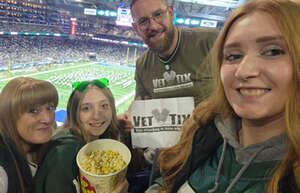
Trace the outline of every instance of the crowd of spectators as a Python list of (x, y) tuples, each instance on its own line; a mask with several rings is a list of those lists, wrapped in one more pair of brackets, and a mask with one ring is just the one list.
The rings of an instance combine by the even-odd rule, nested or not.
[(130, 27), (125, 27), (119, 26), (108, 24), (104, 25), (98, 27), (100, 28), (96, 28), (96, 34), (107, 34), (115, 36), (122, 38), (122, 37), (127, 38), (134, 39), (138, 39), (138, 38), (134, 32), (134, 30)]
[[(135, 59), (146, 49), (142, 47), (133, 47), (126, 45), (105, 42), (101, 41), (91, 40), (91, 37), (106, 38), (106, 39), (141, 43), (141, 41), (135, 34), (131, 27), (127, 27), (117, 26), (111, 21), (81, 14), (74, 15), (72, 11), (61, 8), (55, 8), (50, 5), (29, 2), (18, 0), (0, 0), (0, 31), (3, 35), (0, 35), (0, 69), (7, 69), (8, 63), (10, 61), (12, 68), (17, 68), (47, 63), (63, 63), (73, 61), (84, 61), (89, 60), (88, 53), (92, 52), (96, 54), (96, 58), (108, 62), (123, 64), (133, 64)], [(68, 37), (44, 36), (34, 36), (30, 34), (20, 36), (15, 34), (9, 35), (5, 32), (43, 33), (43, 35), (56, 34), (63, 34)], [(71, 26), (71, 17), (77, 17), (75, 32), (74, 36), (70, 36)], [(80, 13), (77, 9), (76, 13)]]
[(24, 1), (8, 0), (1, 0), (0, 3), (0, 15), (1, 19), (4, 19), (10, 21), (22, 22), (31, 23), (35, 23), (46, 24), (47, 22), (47, 13), (48, 11), (46, 5), (39, 4), (35, 4)]
[[(42, 4), (37, 4), (26, 2), (14, 0), (0, 0), (0, 19), (2, 23), (0, 23), (0, 31), (20, 31), (20, 30), (24, 31), (24, 29), (28, 31), (32, 30), (39, 30), (43, 32), (51, 30), (47, 33), (50, 33), (54, 31), (58, 31), (61, 33), (69, 34), (71, 30), (71, 18), (74, 17), (76, 18), (76, 35), (92, 34), (93, 35), (110, 35), (119, 37), (124, 38), (128, 38), (138, 40), (138, 39), (131, 27), (126, 27), (116, 26), (114, 23), (115, 18), (103, 18), (83, 15), (83, 10), (74, 10), (74, 13), (71, 11), (76, 8), (69, 10), (61, 8), (57, 8), (49, 6)], [(101, 22), (105, 20), (110, 22)], [(9, 24), (3, 24), (3, 20), (4, 22)], [(31, 26), (37, 24), (33, 27)]]
[(27, 32), (44, 33), (61, 33), (56, 26), (52, 26), (37, 24), (29, 24), (12, 22), (8, 22), (0, 21), (0, 31), (5, 32)]
[(96, 54), (96, 58), (99, 60), (121, 64), (128, 63), (128, 57), (133, 64), (134, 58), (135, 48), (137, 48), (136, 57), (140, 55), (144, 50), (145, 48), (141, 47), (129, 47), (125, 45), (104, 42), (100, 41), (83, 39), (71, 39), (67, 37), (58, 37), (36, 36), (0, 36), (0, 64), (1, 68), (7, 67), (9, 59), (13, 67), (38, 63), (45, 63), (46, 61), (50, 63), (62, 63), (70, 61), (85, 61), (89, 60), (88, 53), (92, 52)]

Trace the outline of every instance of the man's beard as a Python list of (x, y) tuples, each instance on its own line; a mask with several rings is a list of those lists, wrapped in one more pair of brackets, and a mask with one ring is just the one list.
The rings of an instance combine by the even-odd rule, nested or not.
[(172, 44), (175, 34), (175, 29), (176, 28), (172, 27), (168, 30), (165, 30), (165, 35), (163, 39), (152, 42), (150, 38), (145, 39), (145, 42), (148, 46), (150, 50), (156, 53), (163, 53), (169, 50)]

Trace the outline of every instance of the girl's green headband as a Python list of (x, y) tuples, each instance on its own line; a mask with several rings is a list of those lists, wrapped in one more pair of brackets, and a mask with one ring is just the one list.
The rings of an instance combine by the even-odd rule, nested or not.
[(81, 92), (84, 92), (88, 85), (92, 84), (95, 85), (100, 88), (106, 88), (109, 84), (109, 83), (108, 79), (104, 78), (100, 78), (102, 79), (97, 79), (90, 81), (77, 81), (72, 83), (72, 88), (75, 90), (73, 91), (77, 90)]

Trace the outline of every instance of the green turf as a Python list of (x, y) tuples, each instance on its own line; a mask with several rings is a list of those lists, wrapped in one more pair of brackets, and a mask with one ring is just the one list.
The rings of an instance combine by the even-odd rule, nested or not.
[(117, 107), (117, 112), (118, 114), (122, 113), (127, 110), (134, 96), (135, 85), (134, 76), (134, 68), (125, 67), (123, 66), (109, 65), (101, 64), (96, 62), (84, 63), (75, 63), (61, 65), (49, 66), (41, 66), (38, 68), (29, 68), (21, 70), (12, 71), (10, 77), (8, 77), (7, 71), (1, 73), (0, 86), (0, 91), (11, 78), (19, 76), (27, 76), (35, 78), (49, 81), (54, 84), (58, 91), (59, 95), (59, 100), (58, 109), (66, 109), (67, 103), (69, 96), (72, 91), (71, 84), (75, 81), (89, 80), (93, 79), (107, 77), (110, 81), (109, 87), (114, 95)]

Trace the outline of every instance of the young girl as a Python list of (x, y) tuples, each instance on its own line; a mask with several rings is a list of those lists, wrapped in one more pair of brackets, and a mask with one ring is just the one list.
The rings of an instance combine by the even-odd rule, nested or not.
[(215, 88), (213, 94), (206, 100), (198, 105), (194, 111), (191, 119), (185, 123), (180, 142), (173, 147), (167, 149), (163, 149), (158, 159), (164, 182), (151, 187), (148, 192), (158, 192), (174, 192), (243, 193), (278, 193), (290, 193), (299, 192), (300, 132), (299, 133), (300, 117), (300, 24), (298, 20), (300, 16), (300, 2), (296, 0), (252, 0), (236, 10), (227, 21), (216, 42), (214, 49), (214, 70)]
[(0, 182), (0, 193), (33, 193), (33, 177), (42, 156), (44, 144), (49, 143), (55, 124), (54, 118), (55, 116), (55, 109), (58, 103), (58, 95), (57, 91), (53, 85), (47, 81), (39, 80), (27, 77), (18, 77), (9, 81), (2, 91), (0, 97)]
[[(79, 183), (77, 179), (79, 175), (79, 170), (76, 161), (76, 156), (81, 147), (85, 144), (96, 139), (103, 138), (108, 138), (120, 140), (120, 135), (116, 116), (116, 112), (114, 98), (108, 86), (108, 80), (104, 78), (98, 80), (78, 82), (72, 84), (74, 89), (69, 99), (67, 109), (67, 119), (61, 131), (55, 135), (51, 141), (50, 148), (41, 166), (38, 171), (36, 178), (36, 184), (35, 189), (36, 193), (76, 193), (78, 190)], [(128, 184), (126, 180), (118, 186), (114, 192), (114, 193), (123, 192), (127, 192)]]

